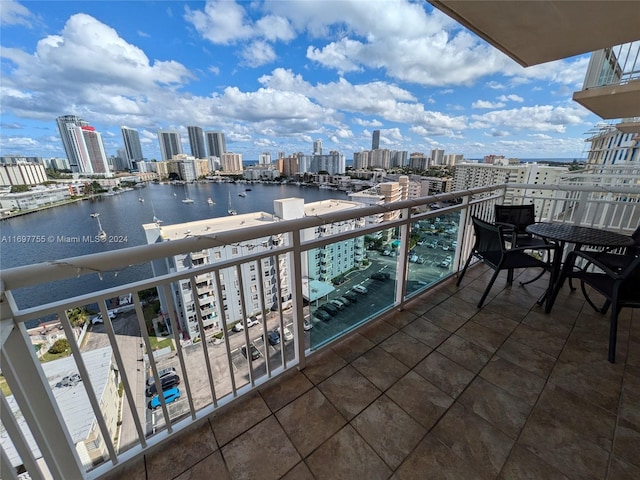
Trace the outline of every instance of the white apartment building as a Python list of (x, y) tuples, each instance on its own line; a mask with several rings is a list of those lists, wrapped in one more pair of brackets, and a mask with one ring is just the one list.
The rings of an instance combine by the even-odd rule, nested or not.
[(606, 125), (596, 128), (593, 133), (586, 141), (590, 143), (587, 158), (588, 165), (618, 165), (628, 163), (640, 163), (640, 136), (634, 128), (625, 133), (624, 122), (616, 126), (614, 125)]
[(40, 186), (36, 187), (27, 192), (11, 193), (7, 193), (0, 195), (0, 208), (4, 211), (18, 210), (23, 211), (39, 208), (59, 202), (70, 199), (72, 195), (76, 194), (71, 190), (69, 185), (53, 185), (48, 187)]
[(13, 164), (0, 164), (0, 186), (27, 185), (36, 185), (48, 181), (44, 165), (43, 163), (20, 162)]
[[(220, 271), (218, 281), (209, 273), (197, 274), (192, 281), (188, 278), (181, 281), (171, 289), (171, 303), (165, 297), (163, 291), (159, 290), (162, 312), (169, 328), (170, 305), (173, 305), (181, 336), (185, 340), (196, 340), (200, 335), (197, 320), (198, 310), (205, 329), (216, 333), (223, 328), (222, 311), (228, 326), (242, 319), (285, 304), (291, 300), (289, 260), (287, 255), (274, 255), (255, 262), (244, 263), (240, 267), (240, 279), (235, 267)], [(326, 200), (305, 205), (303, 199), (289, 198), (274, 201), (274, 214), (258, 212), (171, 225), (153, 223), (142, 225), (149, 244), (261, 225), (267, 223), (313, 215), (349, 208), (360, 208), (358, 203), (339, 200)], [(257, 238), (237, 244), (220, 246), (152, 262), (154, 275), (186, 271), (221, 261), (238, 259), (251, 254), (269, 251), (284, 241), (284, 235)], [(303, 271), (303, 277), (330, 279), (347, 271), (356, 265), (363, 252), (359, 245), (364, 241), (350, 240), (342, 243), (324, 247), (325, 255), (310, 254), (307, 271)], [(355, 222), (343, 222), (340, 226), (328, 225), (318, 229), (310, 229), (303, 233), (304, 240), (331, 232), (357, 228)], [(328, 256), (331, 252), (332, 258), (328, 267)], [(218, 284), (223, 296), (219, 297)]]
[[(454, 191), (466, 190), (472, 188), (503, 183), (517, 183), (547, 185), (557, 185), (562, 176), (568, 172), (568, 168), (543, 165), (535, 163), (523, 163), (516, 165), (468, 164), (456, 165), (453, 183)], [(543, 199), (552, 198), (553, 192), (549, 190), (544, 190), (507, 188), (504, 199), (506, 205), (522, 201), (524, 196), (529, 197), (540, 197), (539, 201), (535, 200), (537, 218), (543, 219), (548, 217), (548, 212), (551, 202), (543, 202)], [(541, 211), (542, 207), (548, 210)]]

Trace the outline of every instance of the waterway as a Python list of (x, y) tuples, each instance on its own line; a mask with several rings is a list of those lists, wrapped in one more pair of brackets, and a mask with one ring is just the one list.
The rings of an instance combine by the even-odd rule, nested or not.
[[(226, 216), (230, 204), (240, 214), (261, 211), (273, 214), (273, 200), (291, 197), (304, 198), (306, 203), (332, 198), (349, 199), (344, 192), (292, 185), (236, 183), (199, 183), (182, 185), (150, 184), (146, 187), (118, 194), (70, 204), (5, 220), (0, 223), (0, 269), (61, 260), (67, 258), (147, 244), (142, 225), (153, 222), (154, 216), (163, 221), (165, 225)], [(19, 307), (26, 308), (66, 298), (149, 278), (152, 274), (150, 264), (132, 265), (120, 272), (108, 272), (101, 275), (84, 275), (78, 278), (18, 290), (12, 293)], [(98, 219), (108, 237), (106, 242), (97, 241)], [(193, 203), (182, 203), (185, 198), (193, 199)], [(214, 201), (213, 206), (207, 203), (208, 197)], [(92, 217), (96, 212), (100, 216)], [(238, 196), (244, 192), (246, 196)]]

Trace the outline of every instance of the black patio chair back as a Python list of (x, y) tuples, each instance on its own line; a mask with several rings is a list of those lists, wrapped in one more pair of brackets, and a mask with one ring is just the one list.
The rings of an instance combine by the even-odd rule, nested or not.
[(533, 247), (546, 244), (545, 240), (535, 238), (526, 231), (526, 227), (536, 222), (535, 213), (535, 208), (533, 204), (519, 205), (499, 205), (495, 204), (495, 224), (504, 226), (505, 238), (508, 241), (515, 241), (515, 246), (529, 246)]
[[(505, 245), (503, 226), (489, 223), (473, 216), (472, 218), (475, 235), (475, 242), (471, 252), (465, 263), (464, 267), (459, 276), (457, 283), (458, 287), (474, 257), (486, 264), (493, 269), (494, 273), (487, 286), (478, 304), (478, 309), (482, 306), (500, 271), (507, 270), (507, 283), (511, 286), (513, 279), (513, 270), (521, 268), (541, 268), (549, 271), (552, 267), (551, 261), (552, 255), (547, 255), (548, 262), (532, 256), (529, 252), (531, 247), (515, 247), (507, 249)], [(545, 245), (538, 247), (551, 252), (558, 248), (554, 245)]]
[[(568, 256), (562, 270), (558, 281), (552, 292), (552, 296), (547, 305), (546, 312), (550, 311), (566, 279), (576, 278), (593, 289), (605, 298), (605, 306), (598, 310), (604, 314), (610, 308), (610, 327), (609, 336), (608, 359), (611, 363), (615, 363), (618, 316), (622, 308), (640, 308), (640, 256), (636, 255), (619, 254), (616, 265), (625, 265), (621, 268), (612, 268), (599, 260), (598, 252), (580, 251), (573, 251)], [(584, 293), (588, 301), (593, 305), (583, 287)]]

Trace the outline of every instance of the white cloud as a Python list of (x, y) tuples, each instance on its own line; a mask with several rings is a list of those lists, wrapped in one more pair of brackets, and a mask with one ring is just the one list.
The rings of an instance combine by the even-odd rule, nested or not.
[(357, 125), (368, 127), (379, 127), (383, 125), (382, 123), (377, 120), (374, 119), (370, 120), (359, 118), (355, 118), (351, 121)]
[(502, 95), (497, 98), (502, 102), (512, 101), (520, 103), (524, 102), (524, 99), (518, 95), (514, 94), (509, 94), (511, 95)]
[(277, 58), (275, 52), (271, 46), (265, 42), (261, 41), (254, 41), (244, 48), (241, 54), (243, 60), (243, 64), (253, 67), (257, 67), (272, 62)]
[(9, 25), (21, 25), (31, 27), (32, 25), (33, 16), (27, 8), (13, 0), (2, 0), (0, 8), (0, 25), (6, 26)]
[(287, 42), (295, 38), (295, 32), (291, 26), (289, 21), (285, 17), (272, 15), (268, 15), (258, 20), (255, 25), (257, 34), (269, 41), (274, 42), (279, 40)]
[(474, 102), (473, 101), (472, 108), (481, 109), (486, 109), (501, 108), (505, 106), (505, 104), (503, 103), (493, 103), (489, 101), (482, 100), (478, 100)]
[(185, 7), (184, 19), (193, 24), (200, 35), (215, 44), (228, 44), (236, 42), (238, 40), (250, 38), (254, 35), (253, 29), (246, 17), (244, 8), (232, 1), (218, 0), (208, 0), (203, 11), (197, 10), (193, 10), (188, 6)]
[(582, 123), (584, 118), (587, 114), (585, 111), (576, 107), (555, 107), (547, 105), (543, 106), (523, 107), (516, 109), (495, 111), (486, 113), (482, 115), (473, 115), (472, 118), (471, 128), (492, 128), (498, 126), (503, 126), (520, 129), (528, 129), (536, 131), (554, 131), (562, 134), (566, 129), (567, 125), (577, 125)]

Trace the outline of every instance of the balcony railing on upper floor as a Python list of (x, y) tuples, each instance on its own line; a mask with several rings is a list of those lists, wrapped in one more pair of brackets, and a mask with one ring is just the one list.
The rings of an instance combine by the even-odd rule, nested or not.
[[(506, 184), (280, 222), (262, 226), (200, 236), (2, 271), (2, 368), (11, 394), (0, 397), (3, 476), (15, 478), (20, 467), (33, 478), (96, 478), (145, 453), (188, 426), (292, 368), (303, 368), (309, 355), (420, 294), (456, 272), (472, 246), (471, 214), (491, 221), (495, 203), (535, 203), (538, 220), (590, 225), (630, 234), (640, 222), (640, 191), (636, 185), (587, 185), (584, 180), (561, 186)], [(282, 241), (265, 250), (247, 248), (247, 254), (110, 288), (26, 308), (18, 307), (13, 294), (21, 288), (42, 286), (80, 275), (97, 275), (127, 266), (215, 248), (248, 246), (278, 234)], [(323, 282), (305, 275), (318, 248), (339, 255), (333, 246), (356, 239), (366, 248), (348, 271), (336, 272), (335, 282)], [(43, 321), (56, 326), (54, 334), (67, 338), (72, 356), (42, 365), (33, 349), (27, 325)], [(181, 382), (162, 399), (144, 396), (148, 387), (163, 391), (159, 371), (173, 368)], [(336, 228), (342, 233), (304, 240), (303, 232), (332, 224), (343, 225), (353, 221), (354, 229)], [(206, 301), (185, 290), (204, 274), (211, 280)], [(100, 311), (103, 323), (78, 325), (77, 313), (88, 310)], [(110, 319), (110, 300), (131, 294), (132, 302)], [(398, 212), (391, 221), (367, 224), (358, 220), (368, 216)], [(240, 293), (237, 308), (223, 300), (237, 289)], [(220, 278), (236, 278), (236, 285), (223, 285)], [(253, 290), (249, 272), (262, 282)], [(213, 320), (202, 315), (216, 305)], [(260, 314), (235, 317), (234, 311)], [(445, 207), (433, 211), (428, 205), (436, 203)], [(35, 329), (41, 339), (44, 328)], [(282, 268), (265, 270), (271, 264)], [(159, 313), (156, 298), (162, 299)]]
[(629, 43), (605, 48), (592, 53), (582, 90), (574, 93), (573, 99), (588, 109), (605, 119), (614, 119), (640, 116), (640, 40)]

